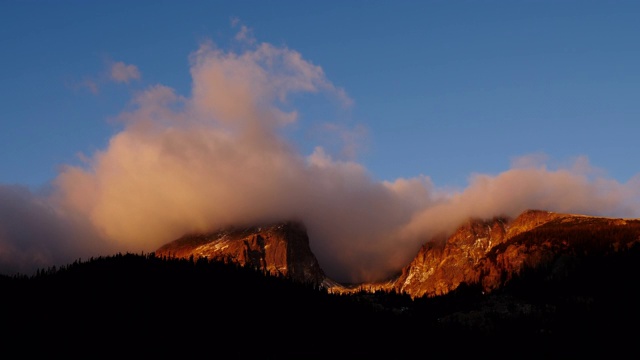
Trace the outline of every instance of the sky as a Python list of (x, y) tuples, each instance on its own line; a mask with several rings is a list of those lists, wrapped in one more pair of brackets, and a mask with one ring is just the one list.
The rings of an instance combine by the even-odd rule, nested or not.
[(600, 216), (640, 218), (640, 70), (640, 3), (633, 1), (227, 1), (5, 1), (0, 3), (0, 273), (27, 273), (89, 257), (121, 252), (150, 252), (185, 234), (296, 218), (306, 224), (312, 250), (328, 276), (343, 282), (375, 281), (398, 272), (427, 240), (447, 234), (469, 217), (515, 216), (529, 208)]

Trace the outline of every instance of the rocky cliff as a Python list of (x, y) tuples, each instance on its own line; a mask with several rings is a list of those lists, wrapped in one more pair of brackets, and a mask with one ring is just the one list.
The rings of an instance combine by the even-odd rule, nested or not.
[(567, 276), (587, 256), (603, 256), (630, 248), (640, 242), (640, 219), (620, 219), (555, 213), (546, 211), (529, 210), (514, 219), (503, 217), (489, 220), (471, 219), (464, 224), (444, 242), (431, 241), (424, 244), (412, 262), (403, 269), (402, 273), (392, 286), (396, 291), (408, 294), (412, 297), (433, 296), (445, 294), (457, 288), (461, 283), (480, 284), (484, 292), (490, 292), (499, 288), (523, 271), (543, 268), (549, 276)]
[(424, 243), (413, 260), (403, 268), (398, 277), (375, 283), (343, 285), (333, 281), (325, 275), (309, 246), (309, 239), (303, 225), (296, 222), (284, 222), (267, 226), (229, 229), (206, 234), (185, 236), (161, 247), (155, 253), (159, 256), (186, 258), (204, 258), (252, 267), (273, 275), (287, 277), (297, 281), (314, 283), (334, 293), (372, 292), (382, 290), (407, 294), (413, 298), (444, 295), (458, 288), (461, 284), (480, 285), (484, 292), (489, 293), (501, 287), (525, 271), (533, 269), (544, 269), (551, 276), (568, 276), (586, 257), (603, 256), (630, 248), (640, 242), (640, 219), (623, 219), (566, 214), (537, 210), (527, 210), (515, 218), (497, 217), (490, 219), (469, 219), (446, 239), (432, 239)]
[(265, 226), (238, 228), (230, 228), (206, 234), (186, 235), (157, 249), (154, 254), (159, 257), (206, 259), (213, 261), (220, 261), (228, 263), (233, 263), (258, 269), (271, 275), (286, 277), (299, 282), (311, 283), (319, 285), (323, 283), (326, 277), (309, 245), (309, 240), (304, 226), (297, 222), (282, 222)]

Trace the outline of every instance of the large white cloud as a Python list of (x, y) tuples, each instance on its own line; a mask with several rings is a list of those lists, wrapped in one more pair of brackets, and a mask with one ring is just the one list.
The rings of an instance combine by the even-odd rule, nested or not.
[[(0, 187), (0, 211), (0, 261), (4, 261), (5, 269), (47, 264), (101, 251), (152, 251), (186, 233), (210, 231), (222, 226), (296, 219), (306, 223), (312, 248), (326, 272), (339, 281), (375, 280), (393, 274), (410, 261), (422, 243), (436, 235), (449, 232), (468, 217), (514, 216), (528, 208), (599, 215), (632, 217), (639, 215), (639, 177), (623, 185), (592, 169), (585, 159), (579, 159), (566, 168), (550, 169), (528, 158), (515, 161), (513, 168), (497, 175), (473, 175), (466, 190), (438, 189), (427, 176), (380, 182), (374, 179), (349, 149), (347, 158), (334, 158), (319, 144), (311, 154), (301, 154), (279, 130), (300, 120), (290, 96), (300, 93), (328, 93), (345, 105), (352, 103), (343, 90), (331, 84), (321, 69), (293, 50), (255, 41), (246, 30), (240, 38), (246, 47), (240, 52), (224, 51), (207, 42), (191, 55), (192, 93), (183, 97), (167, 86), (155, 85), (136, 95), (133, 110), (122, 114), (124, 129), (111, 138), (106, 148), (90, 156), (84, 166), (65, 166), (54, 181), (52, 196), (44, 197), (13, 187)], [(338, 125), (326, 127), (339, 136), (351, 140), (361, 129), (350, 130)]]

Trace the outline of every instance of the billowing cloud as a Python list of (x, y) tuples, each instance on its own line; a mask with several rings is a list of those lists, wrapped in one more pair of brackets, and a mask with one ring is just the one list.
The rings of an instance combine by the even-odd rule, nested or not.
[[(462, 191), (448, 194), (430, 206), (426, 207), (415, 213), (411, 221), (398, 232), (398, 237), (410, 239), (429, 234), (449, 233), (464, 220), (471, 217), (486, 218), (505, 215), (513, 217), (528, 209), (542, 209), (559, 212), (603, 216), (636, 217), (640, 214), (640, 176), (625, 184), (593, 174), (600, 174), (601, 170), (591, 167), (586, 158), (578, 158), (570, 167), (548, 170), (544, 164), (532, 165), (531, 157), (515, 159), (516, 167), (494, 176), (478, 174), (472, 176), (468, 187)], [(523, 164), (529, 164), (524, 167), (518, 167)]]
[(110, 76), (111, 80), (120, 83), (128, 83), (132, 80), (137, 80), (141, 78), (140, 72), (136, 66), (131, 64), (126, 64), (122, 61), (111, 63), (110, 72)]
[[(110, 139), (107, 147), (87, 158), (85, 166), (65, 166), (53, 183), (51, 196), (38, 196), (13, 186), (0, 189), (0, 259), (6, 266), (64, 260), (63, 254), (79, 256), (98, 251), (152, 251), (186, 233), (203, 232), (230, 225), (246, 225), (290, 219), (303, 221), (308, 229), (311, 248), (328, 275), (339, 281), (355, 282), (381, 279), (398, 271), (414, 257), (421, 244), (437, 235), (446, 234), (469, 217), (514, 216), (528, 208), (598, 215), (632, 217), (640, 215), (640, 176), (624, 184), (608, 179), (603, 172), (590, 166), (587, 159), (579, 158), (567, 166), (548, 169), (539, 155), (515, 159), (512, 168), (496, 175), (476, 174), (470, 178), (468, 188), (456, 190), (438, 188), (427, 175), (377, 182), (356, 159), (354, 142), (367, 133), (359, 127), (350, 132), (341, 125), (324, 126), (345, 143), (345, 157), (332, 157), (321, 143), (309, 154), (301, 154), (280, 130), (300, 121), (300, 116), (291, 99), (302, 93), (329, 94), (342, 105), (352, 104), (345, 92), (331, 83), (321, 69), (291, 49), (250, 41), (242, 52), (225, 51), (207, 42), (191, 55), (192, 93), (184, 97), (163, 84), (150, 87), (134, 96), (132, 110), (120, 115), (125, 128)], [(249, 30), (243, 29), (239, 40), (245, 39)]]

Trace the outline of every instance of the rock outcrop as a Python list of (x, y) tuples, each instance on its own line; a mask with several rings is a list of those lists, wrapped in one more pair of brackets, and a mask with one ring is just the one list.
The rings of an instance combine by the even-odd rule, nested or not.
[(154, 254), (161, 257), (190, 258), (197, 260), (203, 258), (213, 261), (220, 261), (257, 269), (274, 276), (282, 276), (298, 282), (310, 283), (320, 285), (324, 282), (326, 277), (309, 246), (309, 240), (305, 227), (297, 222), (282, 222), (273, 225), (242, 228), (231, 228), (205, 234), (186, 235), (157, 249)]
[(558, 213), (538, 210), (527, 210), (515, 218), (497, 217), (490, 219), (469, 219), (446, 239), (438, 238), (424, 243), (413, 260), (403, 268), (398, 277), (375, 283), (355, 284), (340, 284), (327, 277), (309, 246), (309, 239), (303, 224), (295, 222), (284, 222), (267, 226), (227, 229), (207, 234), (185, 236), (161, 247), (154, 253), (158, 256), (198, 259), (202, 258), (253, 267), (271, 275), (286, 277), (296, 281), (315, 284), (335, 293), (390, 291), (407, 294), (413, 298), (443, 295), (453, 291), (463, 284), (480, 286), (484, 292), (488, 293), (500, 288), (524, 271), (535, 269), (545, 269), (547, 276), (568, 276), (586, 256), (604, 256), (624, 250), (640, 243), (640, 219), (622, 219)]
[(495, 218), (491, 220), (470, 220), (458, 228), (456, 232), (447, 239), (445, 243), (437, 242), (428, 242), (422, 246), (418, 253), (411, 263), (403, 269), (402, 273), (393, 286), (400, 292), (407, 293), (413, 297), (443, 295), (454, 289), (462, 282), (471, 283), (479, 282), (480, 278), (477, 267), (493, 247), (506, 241), (507, 226), (508, 218)]
[(545, 268), (549, 276), (567, 276), (584, 257), (590, 255), (605, 256), (631, 247), (640, 242), (640, 219), (622, 219), (565, 214), (530, 209), (514, 219), (504, 217), (487, 220), (473, 219), (464, 224), (444, 242), (432, 241), (424, 244), (412, 262), (405, 267), (392, 286), (396, 291), (408, 294), (412, 297), (443, 295), (456, 289), (461, 283), (481, 285), (483, 291), (490, 292), (499, 288), (523, 271)]

